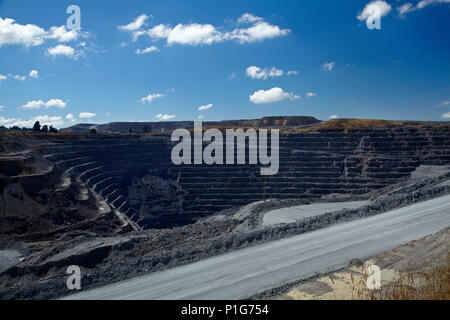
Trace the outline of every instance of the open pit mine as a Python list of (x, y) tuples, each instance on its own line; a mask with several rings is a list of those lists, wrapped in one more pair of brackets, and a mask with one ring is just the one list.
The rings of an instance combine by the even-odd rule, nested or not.
[[(0, 299), (46, 299), (77, 295), (81, 298), (240, 298), (256, 297), (262, 292), (339, 268), (351, 258), (363, 259), (401, 244), (441, 230), (450, 225), (450, 207), (436, 203), (441, 213), (431, 216), (412, 216), (402, 224), (384, 213), (448, 196), (450, 192), (450, 122), (434, 122), (339, 119), (323, 122), (311, 117), (269, 117), (255, 120), (239, 120), (203, 123), (203, 129), (256, 129), (279, 130), (279, 168), (275, 175), (261, 175), (261, 164), (174, 164), (170, 156), (177, 143), (170, 138), (175, 129), (193, 130), (194, 122), (81, 124), (52, 133), (0, 129)], [(308, 256), (318, 242), (326, 240), (327, 235), (310, 239), (317, 231), (334, 230), (333, 236), (343, 236), (362, 226), (357, 223), (373, 218), (373, 227), (389, 222), (392, 238), (378, 230), (370, 239), (374, 245), (339, 255), (341, 247), (327, 253), (329, 260), (316, 267), (312, 262), (302, 269), (285, 257), (272, 253), (295, 248), (292, 239), (302, 236), (301, 244), (305, 251), (292, 252), (291, 256)], [(203, 268), (200, 264), (205, 259), (225, 259), (216, 268), (202, 274), (209, 282), (227, 276), (227, 257), (238, 263), (262, 258), (251, 249), (278, 246), (266, 254), (275, 261), (260, 260), (258, 269), (250, 271), (237, 264), (235, 270), (244, 269), (237, 279), (228, 278), (229, 288), (220, 283), (206, 287), (188, 278)], [(107, 290), (111, 295), (94, 291), (119, 281), (134, 281), (135, 277), (155, 274), (171, 280), (152, 279), (150, 292), (131, 286), (124, 297), (117, 287)], [(81, 290), (71, 290), (67, 284), (69, 266), (79, 266), (81, 273)], [(369, 229), (344, 241), (363, 240), (371, 234)], [(186, 287), (177, 287), (176, 278), (175, 270), (187, 273), (180, 280)], [(392, 239), (396, 233), (406, 236), (378, 246), (376, 241)], [(286, 264), (264, 273), (276, 261)], [(329, 241), (339, 246), (339, 237)], [(400, 216), (407, 218), (407, 211)]]

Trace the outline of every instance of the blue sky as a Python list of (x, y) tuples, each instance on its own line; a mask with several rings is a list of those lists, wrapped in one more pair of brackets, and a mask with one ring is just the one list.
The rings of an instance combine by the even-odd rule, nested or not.
[[(366, 25), (365, 7), (371, 5), (369, 1), (157, 1), (49, 1), (0, 0), (0, 125), (28, 125), (36, 120), (61, 127), (83, 122), (182, 120), (213, 120), (255, 118), (273, 115), (309, 115), (324, 120), (334, 117), (345, 117), (403, 120), (449, 120), (450, 114), (450, 0), (375, 1), (381, 12), (381, 30), (370, 30)], [(68, 5), (78, 5), (81, 10), (81, 30), (69, 30), (66, 26)]]

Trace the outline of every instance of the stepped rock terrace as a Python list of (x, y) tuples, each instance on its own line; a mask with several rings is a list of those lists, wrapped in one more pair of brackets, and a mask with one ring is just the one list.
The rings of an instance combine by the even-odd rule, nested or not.
[(178, 142), (172, 142), (169, 134), (93, 135), (77, 140), (61, 137), (45, 142), (41, 147), (48, 161), (55, 164), (71, 176), (104, 198), (106, 202), (145, 229), (172, 227), (190, 223), (223, 210), (270, 198), (285, 199), (308, 199), (312, 201), (332, 197), (363, 197), (369, 192), (398, 182), (409, 177), (411, 172), (421, 165), (450, 165), (450, 128), (446, 123), (432, 124), (423, 123), (404, 125), (396, 123), (382, 123), (382, 126), (368, 126), (345, 128), (330, 125), (301, 130), (286, 130), (279, 133), (279, 172), (273, 176), (260, 176), (260, 165), (245, 164), (225, 165), (183, 165), (174, 165), (171, 160), (171, 151)]

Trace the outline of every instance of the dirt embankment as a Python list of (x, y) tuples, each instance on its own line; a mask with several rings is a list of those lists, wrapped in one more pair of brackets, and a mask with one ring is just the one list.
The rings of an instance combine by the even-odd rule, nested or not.
[[(450, 262), (449, 245), (450, 227), (437, 233), (398, 247), (392, 250), (381, 253), (365, 261), (353, 259), (345, 269), (326, 275), (305, 281), (286, 289), (284, 293), (272, 296), (271, 299), (292, 300), (339, 300), (362, 299), (400, 299), (415, 298), (423, 299), (432, 298), (449, 298), (449, 288), (448, 267)], [(377, 265), (381, 271), (381, 290), (367, 290), (368, 265)], [(435, 274), (435, 270), (439, 270), (439, 274)]]

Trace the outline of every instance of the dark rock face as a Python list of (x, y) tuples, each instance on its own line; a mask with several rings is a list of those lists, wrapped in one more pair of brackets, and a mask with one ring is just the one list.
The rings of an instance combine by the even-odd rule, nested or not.
[[(129, 205), (135, 213), (137, 223), (146, 229), (156, 228), (160, 229), (192, 223), (192, 219), (181, 214), (183, 211), (182, 205), (183, 201), (183, 192), (176, 182), (171, 180), (166, 180), (160, 177), (148, 175), (141, 178), (133, 178), (128, 194), (127, 199)], [(134, 218), (134, 215), (129, 218)]]
[(398, 182), (409, 177), (411, 172), (421, 165), (450, 165), (450, 126), (421, 125), (358, 129), (352, 130), (328, 129), (292, 134), (280, 134), (280, 169), (276, 176), (260, 176), (260, 165), (188, 165), (174, 166), (170, 158), (172, 148), (176, 143), (170, 141), (170, 136), (155, 136), (123, 135), (72, 141), (60, 141), (44, 146), (47, 160), (70, 172), (74, 178), (81, 181), (104, 197), (109, 204), (146, 228), (168, 227), (185, 223), (230, 208), (270, 198), (281, 199), (302, 199), (311, 200), (332, 196), (337, 198), (341, 195), (364, 195), (370, 192)]

